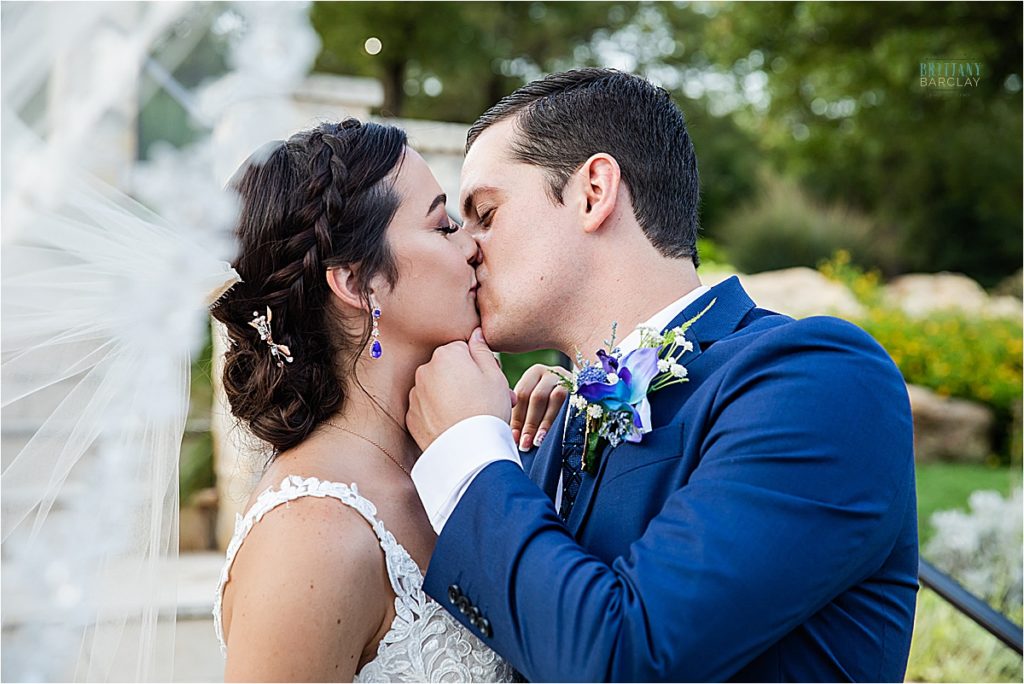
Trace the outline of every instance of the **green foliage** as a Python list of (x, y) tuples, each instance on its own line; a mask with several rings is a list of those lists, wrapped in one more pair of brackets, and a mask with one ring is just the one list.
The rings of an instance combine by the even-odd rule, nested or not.
[(698, 160), (701, 185), (700, 220), (703, 235), (714, 240), (719, 240), (718, 230), (723, 220), (733, 209), (754, 197), (758, 187), (758, 177), (764, 162), (756, 141), (749, 131), (739, 126), (732, 117), (713, 116), (707, 110), (706, 103), (690, 100), (677, 94), (675, 100), (683, 111)]
[(930, 519), (936, 511), (965, 508), (971, 493), (978, 490), (990, 490), (999, 492), (1002, 496), (1008, 496), (1013, 488), (1021, 485), (1020, 472), (1009, 467), (967, 463), (925, 463), (916, 465), (917, 497), (920, 542), (923, 547), (935, 533)]
[(179, 499), (182, 506), (186, 505), (193, 494), (201, 489), (215, 485), (215, 478), (213, 460), (213, 441), (208, 427), (213, 401), (213, 386), (211, 374), (212, 362), (212, 341), (208, 327), (205, 340), (201, 351), (193, 360), (191, 367), (189, 409), (187, 431), (182, 443), (179, 476)]
[[(385, 102), (381, 110), (384, 115), (434, 119), (468, 123), (509, 92), (547, 70), (557, 70), (587, 59), (585, 53), (576, 49), (587, 42), (597, 29), (621, 27), (633, 14), (636, 3), (474, 2), (316, 2), (310, 16), (324, 43), (316, 67), (319, 71), (376, 77), (384, 84)], [(370, 36), (380, 39), (383, 47), (378, 55), (367, 55), (363, 45)], [(434, 79), (434, 91), (428, 87), (427, 80)], [(436, 90), (439, 83), (445, 96)]]
[(557, 350), (543, 350), (519, 354), (512, 354), (504, 353), (500, 354), (501, 365), (510, 387), (514, 387), (526, 370), (535, 364), (542, 364), (550, 366), (558, 366), (564, 358)]
[(878, 249), (878, 230), (871, 220), (858, 212), (837, 206), (826, 207), (813, 200), (797, 185), (774, 176), (765, 176), (759, 197), (727, 216), (715, 232), (730, 260), (741, 272), (752, 273), (797, 266), (813, 267), (842, 249), (860, 264), (875, 265), (886, 258)]
[(1020, 299), (1024, 296), (1024, 272), (1020, 268), (1016, 272), (1008, 276), (999, 283), (992, 291), (993, 295), (1010, 296), (1014, 296)]
[(702, 272), (711, 271), (722, 271), (735, 272), (736, 270), (729, 261), (723, 249), (715, 242), (708, 238), (698, 238), (698, 251)]
[[(831, 247), (850, 247), (858, 264), (881, 267), (887, 275), (902, 271), (957, 270), (989, 286), (1018, 269), (1023, 257), (1020, 233), (1022, 169), (1021, 64), (1021, 5), (1013, 3), (765, 3), (342, 2), (315, 4), (311, 16), (324, 41), (318, 70), (378, 77), (385, 86), (384, 114), (468, 122), (512, 89), (546, 72), (575, 66), (612, 63), (648, 76), (669, 90), (686, 114), (699, 159), (703, 183), (702, 224), (707, 236), (725, 244), (719, 230), (729, 210), (757, 194), (759, 167), (766, 166), (804, 187), (812, 196), (831, 205), (839, 203), (872, 218), (871, 249), (866, 256), (853, 244), (831, 243)], [(966, 96), (938, 96), (919, 87), (920, 61), (964, 56), (983, 64), (980, 85)], [(788, 246), (782, 233), (782, 250), (809, 265), (832, 251), (807, 239)], [(371, 35), (382, 39), (383, 51), (368, 56), (362, 46)], [(755, 251), (772, 253), (776, 244)]]
[[(869, 212), (898, 229), (901, 266), (908, 270), (964, 272), (988, 286), (1018, 268), (1023, 257), (1020, 235), (1022, 171), (1021, 62), (1021, 5), (1010, 3), (793, 3), (740, 3), (724, 7), (703, 23), (702, 44), (710, 63), (723, 68), (739, 79), (764, 78), (770, 102), (746, 104), (735, 117), (754, 134), (770, 163), (827, 201), (842, 201)], [(938, 96), (919, 87), (919, 63), (933, 58), (966, 58), (982, 63), (980, 86), (962, 96)], [(673, 12), (684, 16), (690, 8), (674, 8)]]
[(828, 277), (846, 285), (866, 307), (867, 315), (855, 321), (885, 348), (899, 368), (907, 382), (927, 387), (941, 395), (964, 398), (985, 404), (994, 410), (997, 422), (996, 447), (1004, 457), (1008, 455), (1013, 411), (1020, 398), (1024, 374), (1022, 360), (1024, 331), (1019, 320), (999, 318), (986, 318), (955, 311), (937, 312), (925, 318), (916, 318), (882, 302), (880, 276), (877, 271), (865, 272), (850, 263), (849, 255), (839, 251), (832, 259), (821, 264), (818, 269)]
[[(930, 590), (923, 589), (919, 593), (914, 632), (906, 677), (907, 681), (948, 682), (1020, 682), (1023, 675), (1021, 657)], [(1011, 617), (1020, 625), (1022, 611), (1018, 609)]]
[(915, 319), (896, 309), (879, 307), (869, 310), (867, 317), (857, 322), (888, 351), (908, 382), (929, 387), (941, 395), (966, 398), (989, 405), (1002, 417), (1007, 418), (1014, 402), (1020, 397), (1022, 382), (1022, 331), (1020, 322), (1004, 319), (986, 319), (953, 312), (935, 314), (925, 319)]
[(882, 296), (881, 281), (881, 273), (876, 269), (865, 271), (851, 264), (851, 254), (845, 250), (838, 250), (829, 259), (819, 263), (818, 270), (829, 279), (843, 284), (850, 290), (860, 303), (870, 307), (880, 305)]
[[(1019, 625), (1022, 617), (1022, 551), (1021, 490), (1017, 484), (1008, 496), (987, 489), (973, 492), (968, 497), (967, 510), (945, 510), (928, 517), (934, 532), (929, 541), (922, 545), (922, 553), (935, 567), (948, 574), (970, 592)], [(910, 680), (945, 681), (1021, 681), (1022, 658), (929, 592), (921, 592), (908, 673)]]
[(179, 475), (179, 500), (182, 506), (186, 506), (193, 495), (200, 490), (214, 486), (215, 482), (215, 477), (213, 465), (213, 451), (212, 436), (210, 432), (202, 432), (186, 436), (183, 441), (181, 452), (181, 459)]

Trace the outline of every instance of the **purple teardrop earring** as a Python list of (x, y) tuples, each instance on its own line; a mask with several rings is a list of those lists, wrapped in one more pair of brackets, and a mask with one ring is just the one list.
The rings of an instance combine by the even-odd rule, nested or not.
[(372, 311), (372, 329), (371, 333), (372, 337), (372, 344), (370, 348), (370, 356), (374, 359), (379, 359), (382, 355), (382, 348), (379, 339), (380, 333), (378, 321), (381, 315), (381, 311), (379, 307), (374, 305)]

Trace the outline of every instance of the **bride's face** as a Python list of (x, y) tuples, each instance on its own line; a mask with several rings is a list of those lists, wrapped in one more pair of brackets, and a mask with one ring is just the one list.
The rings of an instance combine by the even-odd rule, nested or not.
[(382, 313), (379, 323), (385, 354), (390, 344), (407, 344), (416, 348), (433, 348), (455, 340), (467, 340), (479, 321), (476, 303), (476, 280), (474, 266), (477, 260), (477, 244), (446, 213), (444, 192), (421, 156), (408, 147), (404, 159), (395, 177), (395, 190), (400, 198), (400, 205), (388, 229), (388, 240), (395, 257), (399, 278), (393, 289), (378, 288), (376, 298)]

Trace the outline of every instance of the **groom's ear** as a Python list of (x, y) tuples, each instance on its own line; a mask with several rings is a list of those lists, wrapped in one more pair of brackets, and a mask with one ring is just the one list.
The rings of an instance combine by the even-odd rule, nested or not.
[(580, 210), (584, 231), (590, 233), (598, 232), (615, 210), (619, 194), (621, 174), (617, 161), (608, 153), (595, 153), (578, 170), (578, 178), (581, 184)]
[(328, 269), (326, 273), (327, 284), (335, 296), (343, 302), (355, 309), (364, 310), (365, 304), (361, 292), (356, 272), (351, 266), (339, 266)]

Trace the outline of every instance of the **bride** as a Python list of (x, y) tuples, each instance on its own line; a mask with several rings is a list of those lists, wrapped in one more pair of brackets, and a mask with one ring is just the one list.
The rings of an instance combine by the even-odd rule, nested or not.
[[(446, 197), (423, 159), (408, 146), (404, 132), (392, 126), (348, 120), (297, 134), (244, 163), (232, 183), (242, 202), (237, 231), (240, 254), (233, 265), (243, 280), (214, 305), (211, 313), (226, 326), (230, 338), (223, 381), (234, 417), (271, 447), (273, 453), (228, 549), (214, 608), (216, 629), (226, 656), (226, 680), (508, 681), (512, 669), (422, 592), (421, 583), (436, 538), (409, 475), (420, 451), (403, 425), (416, 368), (429, 360), (436, 347), (468, 337), (479, 324), (475, 300), (477, 245), (445, 212)], [(534, 393), (551, 394), (553, 383), (539, 383)]]

